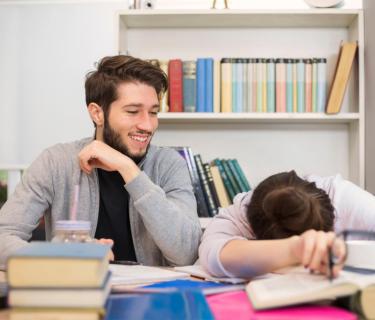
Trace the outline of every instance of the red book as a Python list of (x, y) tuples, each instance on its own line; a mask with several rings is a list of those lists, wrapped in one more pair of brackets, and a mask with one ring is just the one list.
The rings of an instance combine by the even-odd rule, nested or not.
[(169, 61), (168, 69), (169, 85), (169, 112), (183, 112), (183, 82), (182, 61), (179, 59), (174, 59)]

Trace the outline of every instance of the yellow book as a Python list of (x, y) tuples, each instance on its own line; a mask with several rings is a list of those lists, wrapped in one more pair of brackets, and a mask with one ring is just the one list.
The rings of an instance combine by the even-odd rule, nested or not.
[(326, 114), (335, 114), (340, 112), (341, 107), (342, 103), (345, 93), (351, 70), (355, 56), (357, 48), (357, 42), (344, 42), (341, 46), (335, 73), (330, 92), (326, 109)]
[(221, 61), (221, 112), (232, 112), (232, 70), (231, 72), (232, 66), (232, 60), (229, 58), (223, 58)]
[(218, 113), (220, 112), (220, 102), (221, 94), (220, 90), (221, 82), (221, 70), (220, 62), (219, 60), (215, 60), (214, 63), (214, 75), (213, 79), (214, 83), (213, 90), (214, 88), (214, 96), (213, 94), (214, 101), (213, 108), (213, 112)]

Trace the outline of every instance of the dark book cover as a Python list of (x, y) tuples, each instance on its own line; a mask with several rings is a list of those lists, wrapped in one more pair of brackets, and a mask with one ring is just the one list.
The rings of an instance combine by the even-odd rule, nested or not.
[(214, 201), (217, 212), (218, 214), (218, 210), (220, 206), (220, 202), (217, 193), (216, 188), (214, 184), (213, 178), (210, 170), (210, 166), (208, 163), (204, 163), (203, 165), (208, 182), (211, 193), (212, 196)]

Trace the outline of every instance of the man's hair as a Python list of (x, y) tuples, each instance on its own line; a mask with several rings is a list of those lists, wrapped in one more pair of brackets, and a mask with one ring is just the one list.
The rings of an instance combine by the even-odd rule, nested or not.
[(253, 231), (258, 239), (277, 239), (286, 238), (294, 235), (298, 235), (310, 229), (329, 231), (333, 230), (334, 216), (334, 208), (329, 197), (325, 191), (316, 187), (315, 182), (309, 182), (297, 176), (294, 171), (275, 174), (262, 181), (254, 190), (247, 211), (247, 218)]
[(168, 82), (166, 74), (158, 67), (146, 61), (126, 55), (118, 55), (105, 57), (97, 64), (97, 70), (89, 72), (86, 76), (85, 88), (86, 96), (86, 103), (87, 107), (91, 103), (95, 103), (101, 106), (105, 115), (108, 115), (110, 104), (118, 98), (117, 92), (117, 88), (119, 84), (130, 82), (146, 84), (154, 88), (160, 100), (162, 94), (168, 89)]

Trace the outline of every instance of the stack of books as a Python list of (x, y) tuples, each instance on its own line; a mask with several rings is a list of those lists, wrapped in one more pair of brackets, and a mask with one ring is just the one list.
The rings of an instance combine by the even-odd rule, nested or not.
[(11, 308), (10, 319), (15, 320), (23, 320), (30, 319), (41, 320), (45, 319), (54, 320), (67, 320), (71, 319), (78, 320), (100, 320), (104, 312), (104, 306), (110, 291), (109, 255), (110, 251), (109, 246), (92, 243), (61, 243), (35, 242), (19, 250), (7, 260), (7, 279), (9, 287), (8, 303)]
[(185, 160), (187, 164), (194, 189), (194, 191), (197, 201), (198, 213), (199, 217), (212, 217), (216, 215), (220, 208), (224, 208), (232, 204), (234, 198), (238, 193), (247, 192), (251, 190), (249, 183), (237, 159), (220, 159), (216, 158), (209, 163), (204, 163), (200, 154), (193, 155), (192, 151), (190, 147), (173, 147)]

